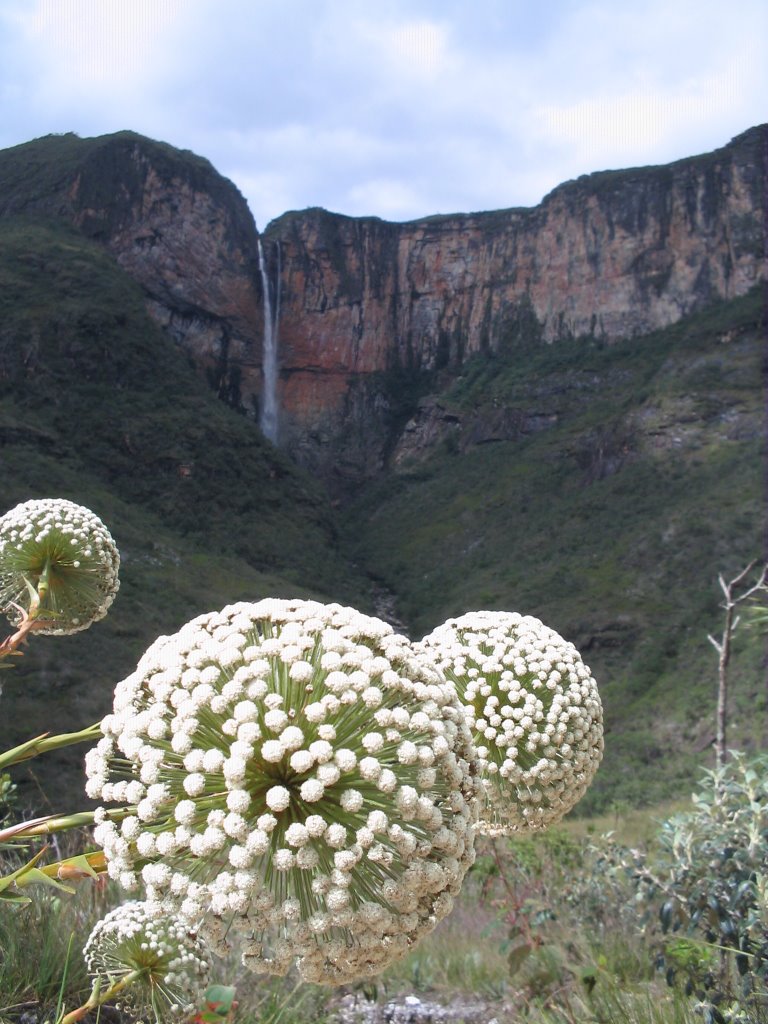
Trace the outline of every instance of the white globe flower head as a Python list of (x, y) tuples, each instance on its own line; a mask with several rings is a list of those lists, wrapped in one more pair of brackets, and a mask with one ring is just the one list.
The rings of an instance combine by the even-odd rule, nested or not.
[(48, 634), (68, 634), (83, 630), (105, 616), (118, 590), (119, 553), (111, 535), (101, 520), (88, 509), (65, 499), (34, 499), (18, 505), (0, 517), (0, 609), (15, 626), (29, 610), (35, 592), (40, 598), (35, 632)]
[(114, 712), (101, 723), (104, 737), (86, 759), (90, 797), (124, 803), (129, 789), (138, 809), (128, 829), (103, 819), (95, 835), (106, 851), (110, 874), (126, 887), (145, 884), (148, 898), (169, 914), (190, 919), (218, 953), (233, 939), (240, 942), (244, 964), (255, 971), (284, 975), (295, 961), (305, 981), (338, 984), (376, 974), (405, 953), (447, 913), (474, 858), (475, 785), (470, 733), (454, 689), (387, 624), (339, 605), (304, 601), (270, 600), (233, 605), (191, 621), (172, 637), (161, 637), (147, 650), (134, 673), (116, 687)]
[(198, 1005), (207, 986), (209, 974), (209, 954), (203, 942), (189, 928), (186, 922), (157, 917), (147, 904), (133, 901), (117, 907), (96, 924), (83, 951), (87, 969), (91, 976), (102, 980), (102, 993), (121, 981), (128, 983), (119, 994), (120, 1008), (140, 1013), (149, 1009), (158, 1023), (170, 1018), (188, 1018)]
[(450, 619), (425, 637), (415, 648), (455, 685), (473, 736), (483, 796), (477, 829), (488, 835), (543, 829), (558, 821), (581, 799), (601, 762), (603, 751), (602, 707), (596, 683), (575, 647), (536, 618), (508, 612), (478, 611)]

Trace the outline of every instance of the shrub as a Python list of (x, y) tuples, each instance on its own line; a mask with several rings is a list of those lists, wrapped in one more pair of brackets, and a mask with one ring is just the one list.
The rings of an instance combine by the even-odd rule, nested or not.
[(608, 840), (592, 850), (592, 866), (573, 895), (598, 925), (610, 908), (623, 900), (623, 919), (644, 933), (654, 952), (656, 965), (671, 985), (698, 999), (706, 1022), (710, 1024), (754, 1024), (768, 1019), (768, 754), (752, 758), (734, 752), (722, 768), (706, 771), (699, 791), (693, 795), (693, 810), (672, 816), (661, 824), (658, 850), (652, 857), (640, 851), (623, 848)]

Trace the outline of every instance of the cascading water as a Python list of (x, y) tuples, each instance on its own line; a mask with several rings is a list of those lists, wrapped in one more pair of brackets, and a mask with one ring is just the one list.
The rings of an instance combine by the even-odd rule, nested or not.
[(259, 265), (263, 290), (264, 316), (263, 367), (263, 388), (260, 419), (260, 427), (264, 435), (275, 444), (278, 439), (278, 411), (277, 389), (278, 367), (277, 352), (280, 297), (280, 247), (277, 243), (277, 272), (275, 292), (275, 308), (273, 314), (267, 268), (261, 238), (258, 242)]

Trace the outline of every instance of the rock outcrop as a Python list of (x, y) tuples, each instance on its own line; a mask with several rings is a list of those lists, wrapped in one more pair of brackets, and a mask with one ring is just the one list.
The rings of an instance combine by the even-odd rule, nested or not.
[[(610, 342), (661, 328), (716, 300), (742, 295), (765, 275), (765, 193), (767, 126), (746, 132), (720, 151), (665, 166), (592, 174), (558, 187), (535, 208), (438, 217), (402, 224), (337, 216), (318, 209), (284, 215), (268, 227), (267, 238), (282, 251), (280, 354), (284, 443), (320, 472), (346, 465), (353, 474), (375, 474), (386, 453), (386, 424), (392, 401), (391, 371), (433, 371), (459, 367), (470, 354), (512, 344), (522, 336), (552, 343), (588, 335)], [(436, 416), (433, 402), (428, 415), (420, 408), (408, 428), (412, 435), (432, 428), (441, 439), (452, 429)], [(520, 425), (497, 425), (508, 435)], [(362, 435), (370, 438), (366, 451), (359, 446)]]
[(127, 131), (92, 139), (80, 139), (75, 135), (49, 136), (0, 153), (0, 216), (60, 217), (108, 248), (121, 266), (143, 287), (149, 313), (188, 353), (220, 396), (258, 418), (263, 330), (262, 291), (258, 265), (257, 232), (246, 203), (234, 185), (220, 175), (207, 160)]
[[(301, 463), (325, 478), (347, 483), (376, 474), (393, 453), (449, 436), (453, 428), (441, 420), (438, 401), (419, 409), (408, 389), (419, 374), (457, 370), (470, 355), (514, 345), (520, 339), (551, 343), (588, 335), (609, 342), (664, 327), (718, 299), (742, 295), (765, 276), (765, 196), (768, 125), (746, 131), (720, 150), (664, 166), (592, 174), (558, 187), (535, 208), (433, 217), (401, 224), (336, 215), (317, 209), (287, 213), (268, 226), (262, 241), (276, 300), (279, 292), (279, 442)], [(0, 215), (60, 216), (105, 245), (143, 288), (150, 313), (190, 355), (220, 396), (257, 420), (262, 396), (263, 300), (256, 228), (243, 197), (206, 160), (127, 132), (95, 139), (52, 136), (0, 153)], [(538, 427), (506, 412), (477, 428), (505, 438)], [(395, 445), (407, 422), (410, 437)]]

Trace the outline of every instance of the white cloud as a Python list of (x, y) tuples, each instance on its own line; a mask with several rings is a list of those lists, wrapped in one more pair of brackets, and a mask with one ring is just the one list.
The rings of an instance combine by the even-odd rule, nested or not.
[(378, 178), (366, 181), (350, 189), (346, 195), (347, 202), (344, 212), (352, 215), (361, 216), (375, 210), (377, 216), (397, 221), (412, 219), (424, 214), (426, 197), (420, 195), (408, 184), (396, 179)]
[(0, 0), (0, 145), (11, 145), (48, 132), (74, 130), (85, 136), (129, 128), (203, 154), (246, 194), (260, 226), (285, 210), (317, 205), (341, 212), (405, 219), (429, 214), (533, 204), (559, 182), (595, 170), (666, 161), (714, 148), (766, 117), (768, 6), (763, 0), (649, 0), (634, 6), (607, 0), (555, 0), (537, 5), (521, 0), (381, 0), (374, 8), (350, 0), (71, 0)]
[(357, 24), (358, 34), (374, 46), (374, 56), (381, 60), (385, 73), (409, 81), (415, 78), (433, 79), (448, 70), (450, 63), (447, 47), (446, 29), (441, 25), (429, 20), (408, 20), (384, 23), (380, 20)]
[(259, 230), (263, 230), (271, 220), (292, 209), (307, 207), (307, 203), (296, 203), (294, 183), (289, 176), (273, 171), (254, 173), (246, 166), (233, 165), (225, 169), (218, 169), (232, 180), (247, 199)]
[(183, 12), (182, 0), (133, 0), (129, 3), (104, 0), (38, 0), (35, 4), (17, 8), (15, 17), (23, 39), (36, 66), (39, 85), (50, 94), (59, 89), (69, 96), (87, 97), (97, 90), (94, 100), (103, 102), (106, 94), (131, 90), (141, 93), (152, 80), (163, 73), (167, 60), (166, 35)]
[(702, 123), (717, 113), (717, 109), (706, 97), (695, 93), (671, 94), (638, 92), (583, 100), (574, 104), (546, 106), (535, 112), (540, 132), (546, 139), (575, 149), (581, 159), (601, 162), (622, 155), (635, 157), (652, 152), (669, 143), (683, 124), (689, 129), (696, 123)]

